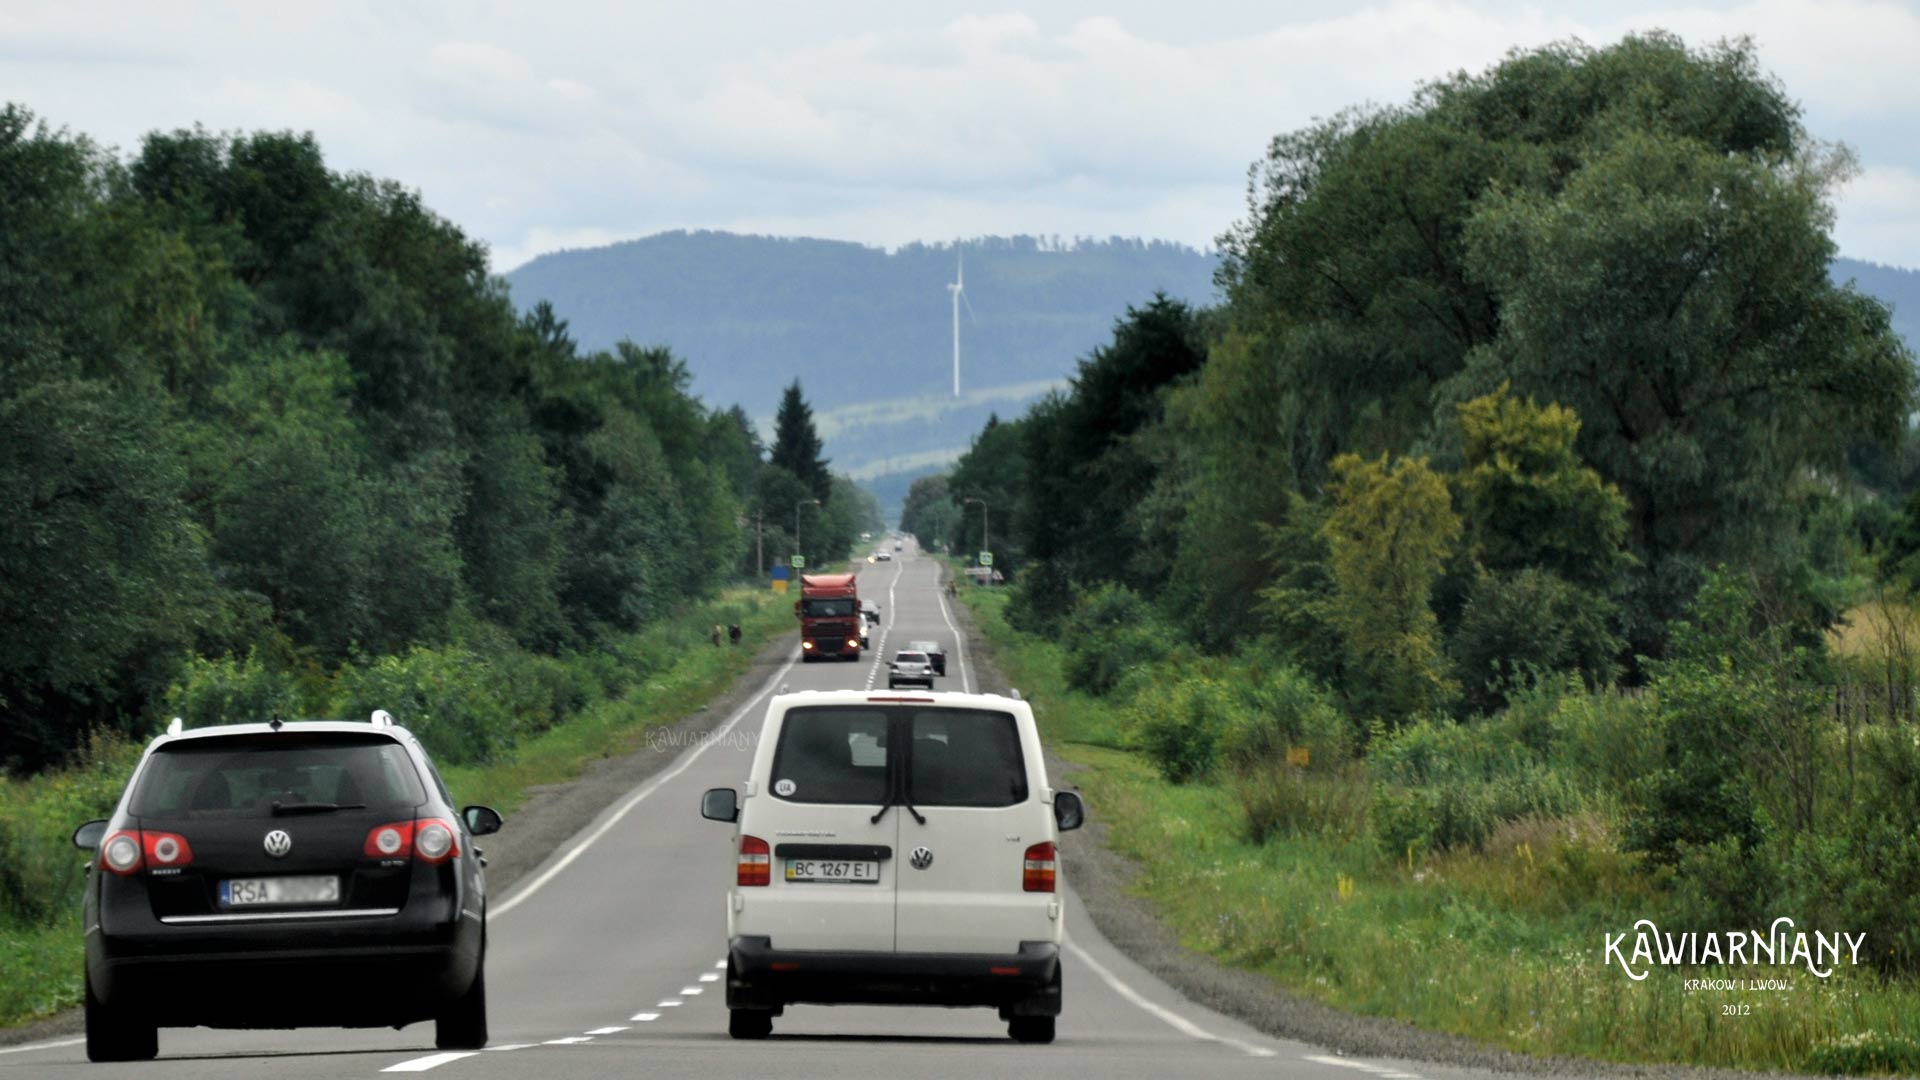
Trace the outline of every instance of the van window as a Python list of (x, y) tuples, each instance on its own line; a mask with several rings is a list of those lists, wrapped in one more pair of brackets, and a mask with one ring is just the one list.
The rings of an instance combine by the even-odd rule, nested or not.
[(1006, 713), (975, 710), (941, 709), (915, 711), (911, 717), (911, 735), (909, 801), (916, 806), (1003, 807), (1026, 802), (1028, 795), (1026, 771), (1014, 717)]
[(889, 789), (887, 772), (889, 711), (883, 708), (844, 707), (840, 708), (800, 708), (789, 711), (782, 726), (772, 768), (770, 791), (775, 797), (799, 803), (841, 803), (877, 806), (887, 801)]

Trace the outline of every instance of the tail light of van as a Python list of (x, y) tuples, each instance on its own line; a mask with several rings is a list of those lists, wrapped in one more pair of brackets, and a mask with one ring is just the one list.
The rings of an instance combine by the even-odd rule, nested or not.
[(767, 886), (770, 882), (770, 848), (766, 841), (750, 835), (743, 835), (740, 839), (737, 872), (737, 886)]
[(370, 829), (363, 846), (363, 854), (369, 858), (398, 859), (416, 857), (430, 864), (436, 864), (458, 855), (457, 839), (453, 827), (444, 819), (432, 818), (392, 822)]
[(1055, 891), (1056, 871), (1056, 848), (1054, 842), (1043, 842), (1029, 846), (1025, 852), (1023, 866), (1023, 890), (1029, 892), (1042, 892), (1051, 893)]

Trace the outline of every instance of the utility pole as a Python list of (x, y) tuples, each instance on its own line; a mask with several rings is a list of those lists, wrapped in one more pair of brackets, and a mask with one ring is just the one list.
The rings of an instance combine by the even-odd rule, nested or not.
[(982, 551), (991, 552), (990, 535), (990, 513), (988, 505), (982, 498), (969, 497), (964, 500), (965, 504), (977, 503), (982, 506), (983, 516), (983, 530)]
[(756, 578), (764, 580), (765, 576), (763, 541), (763, 510), (756, 509), (755, 517), (756, 537)]
[(822, 503), (817, 499), (805, 499), (796, 502), (795, 513), (795, 554), (803, 554), (803, 548), (801, 542), (801, 512), (803, 507), (808, 504), (818, 506)]

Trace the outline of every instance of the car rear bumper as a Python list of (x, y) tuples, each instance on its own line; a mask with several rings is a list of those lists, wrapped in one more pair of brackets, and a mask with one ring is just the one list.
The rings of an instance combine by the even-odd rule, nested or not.
[(1053, 942), (1023, 941), (1014, 955), (982, 954), (842, 952), (778, 950), (766, 936), (739, 936), (730, 940), (727, 997), (728, 1008), (777, 1009), (787, 1004), (883, 1004), (999, 1007), (1005, 1015), (1058, 1015), (1060, 1011), (1059, 946)]
[(428, 1019), (470, 987), (482, 963), (484, 927), (478, 916), (462, 916), (450, 922), (403, 910), (397, 914), (329, 919), (229, 923), (153, 924), (134, 933), (108, 934), (95, 925), (87, 933), (86, 968), (97, 1001), (132, 1008), (161, 1026), (276, 1028), (303, 1026), (386, 1026)]

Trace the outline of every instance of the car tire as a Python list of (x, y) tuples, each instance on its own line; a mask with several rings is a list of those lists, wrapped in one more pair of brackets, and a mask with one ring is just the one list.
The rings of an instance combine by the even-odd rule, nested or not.
[(1051, 1016), (1014, 1016), (1008, 1024), (1009, 1035), (1017, 1042), (1029, 1044), (1051, 1044), (1055, 1039), (1056, 1018)]
[(754, 1009), (729, 1009), (728, 1032), (733, 1039), (762, 1039), (771, 1034), (773, 1023), (773, 1014), (770, 1010)]
[(87, 1060), (95, 1063), (141, 1061), (151, 1060), (157, 1056), (157, 1026), (130, 1020), (125, 1009), (108, 1006), (96, 1000), (89, 977), (85, 984), (84, 1018)]
[(436, 1018), (436, 1048), (443, 1050), (478, 1050), (484, 1048), (489, 1038), (484, 971), (485, 955), (483, 946), (481, 961), (472, 983), (467, 991), (441, 1011)]

